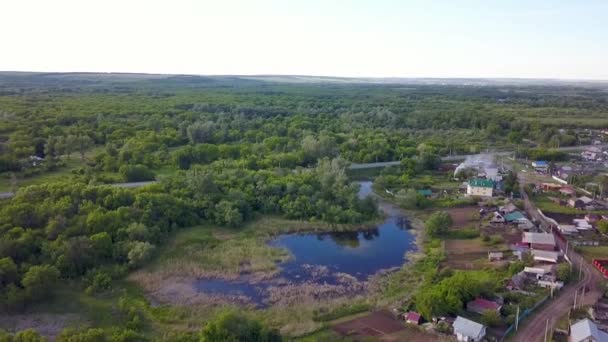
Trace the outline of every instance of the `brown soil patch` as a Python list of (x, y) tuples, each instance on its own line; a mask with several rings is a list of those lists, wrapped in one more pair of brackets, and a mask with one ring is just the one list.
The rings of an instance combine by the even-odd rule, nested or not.
[(446, 253), (446, 258), (445, 265), (453, 269), (462, 269), (466, 270), (473, 269), (478, 269), (486, 267), (498, 267), (508, 262), (509, 261), (491, 262), (488, 259), (488, 251), (495, 250), (500, 250), (504, 246), (491, 247), (493, 246), (486, 246), (478, 239), (472, 239), (470, 240), (446, 240), (444, 249)]
[(369, 315), (345, 322), (333, 326), (334, 331), (343, 336), (377, 336), (395, 333), (405, 329), (404, 323), (398, 320), (388, 311), (380, 311), (369, 314)]
[(453, 208), (446, 210), (452, 218), (453, 222), (453, 226), (452, 227), (456, 228), (460, 228), (472, 226), (476, 226), (479, 220), (473, 219), (474, 215), (479, 214), (480, 207), (474, 206), (470, 206), (472, 207)]
[(453, 341), (453, 339), (447, 336), (441, 335), (434, 333), (423, 331), (421, 327), (406, 326), (405, 330), (401, 331), (395, 333), (382, 336), (381, 341), (392, 342), (410, 341), (423, 342), (434, 342)]
[(463, 240), (445, 240), (445, 250), (447, 254), (451, 255), (456, 254), (460, 254), (479, 253), (486, 254), (491, 247), (486, 246), (478, 239), (467, 239)]

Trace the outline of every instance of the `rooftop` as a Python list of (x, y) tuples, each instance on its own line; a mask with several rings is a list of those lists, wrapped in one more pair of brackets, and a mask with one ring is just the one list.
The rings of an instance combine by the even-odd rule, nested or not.
[(501, 307), (498, 303), (482, 298), (477, 298), (472, 301), (468, 303), (467, 302), (467, 306), (474, 306), (474, 307), (482, 309), (483, 311), (488, 310), (497, 310)]
[(481, 336), (485, 328), (485, 326), (481, 324), (465, 318), (458, 316), (454, 322), (453, 325), (455, 332), (458, 332), (463, 335), (471, 337), (476, 337)]
[(547, 233), (537, 233), (525, 232), (523, 237), (522, 242), (532, 244), (536, 244), (555, 245), (555, 239), (553, 234)]
[(606, 332), (599, 330), (596, 324), (592, 321), (588, 319), (584, 319), (574, 324), (571, 325), (570, 340), (574, 342), (585, 341), (608, 342), (608, 335)]
[(507, 222), (517, 221), (525, 218), (525, 217), (522, 213), (518, 211), (514, 211), (505, 215), (504, 217)]
[(415, 312), (411, 311), (407, 313), (406, 318), (407, 321), (412, 321), (419, 322), (421, 318), (420, 314), (419, 314)]
[(494, 181), (493, 181), (489, 179), (476, 178), (474, 179), (469, 180), (468, 184), (473, 187), (480, 187), (493, 188), (494, 186)]

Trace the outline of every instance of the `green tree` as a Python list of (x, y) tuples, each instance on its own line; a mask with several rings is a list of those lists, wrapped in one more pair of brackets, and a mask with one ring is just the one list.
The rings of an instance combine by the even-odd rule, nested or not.
[(481, 320), (483, 324), (489, 327), (494, 327), (499, 326), (502, 322), (500, 314), (497, 311), (493, 310), (485, 310), (482, 315)]
[(11, 257), (0, 258), (0, 288), (12, 283), (16, 282), (18, 279), (18, 271), (17, 266), (14, 262)]
[(50, 294), (59, 278), (60, 274), (59, 270), (56, 267), (48, 265), (41, 265), (39, 266), (31, 266), (25, 274), (21, 282), (25, 289), (29, 297), (35, 300), (39, 300), (45, 298)]
[(425, 229), (428, 235), (436, 237), (446, 233), (453, 222), (450, 214), (446, 212), (441, 211), (439, 212), (435, 212), (426, 220), (425, 225)]
[(131, 244), (131, 248), (128, 253), (129, 265), (135, 267), (140, 265), (151, 257), (156, 247), (148, 242), (135, 241)]
[(282, 341), (281, 336), (275, 331), (267, 328), (257, 321), (253, 320), (242, 314), (231, 311), (227, 311), (220, 314), (215, 318), (204, 326), (200, 334), (201, 337), (200, 342), (278, 342)]
[(119, 171), (125, 181), (129, 182), (152, 181), (155, 179), (154, 173), (147, 167), (143, 165), (139, 164), (137, 165), (124, 165), (120, 167)]
[(604, 234), (608, 234), (608, 220), (600, 220), (597, 224), (597, 228), (600, 232)]
[(568, 282), (571, 278), (571, 266), (567, 263), (562, 263), (557, 266), (557, 270), (556, 271), (558, 279), (564, 282), (564, 283)]

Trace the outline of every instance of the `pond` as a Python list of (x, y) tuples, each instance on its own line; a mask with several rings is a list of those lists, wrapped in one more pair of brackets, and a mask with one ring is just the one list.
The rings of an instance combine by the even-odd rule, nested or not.
[[(344, 293), (360, 290), (361, 286), (343, 285), (349, 282), (363, 282), (380, 271), (399, 267), (406, 261), (405, 254), (415, 249), (415, 237), (408, 229), (407, 220), (399, 215), (395, 208), (383, 202), (382, 209), (387, 215), (386, 220), (376, 228), (350, 232), (333, 232), (317, 234), (287, 234), (279, 236), (269, 242), (271, 246), (286, 248), (294, 256), (290, 261), (279, 264), (280, 271), (275, 277), (261, 281), (254, 281), (245, 277), (235, 281), (230, 281), (215, 279), (204, 279), (197, 282), (197, 290), (208, 295), (246, 298), (259, 307), (268, 306), (269, 291), (280, 292), (280, 287), (292, 287), (304, 284), (308, 286), (320, 285), (327, 286), (344, 287)], [(365, 197), (372, 193), (371, 182), (360, 182), (359, 197)]]

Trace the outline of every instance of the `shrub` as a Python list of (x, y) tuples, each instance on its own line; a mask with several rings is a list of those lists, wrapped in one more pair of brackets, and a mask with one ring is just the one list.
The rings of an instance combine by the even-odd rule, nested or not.
[(123, 165), (120, 169), (120, 173), (123, 177), (125, 181), (130, 182), (151, 181), (155, 179), (154, 174), (150, 169), (143, 165)]

